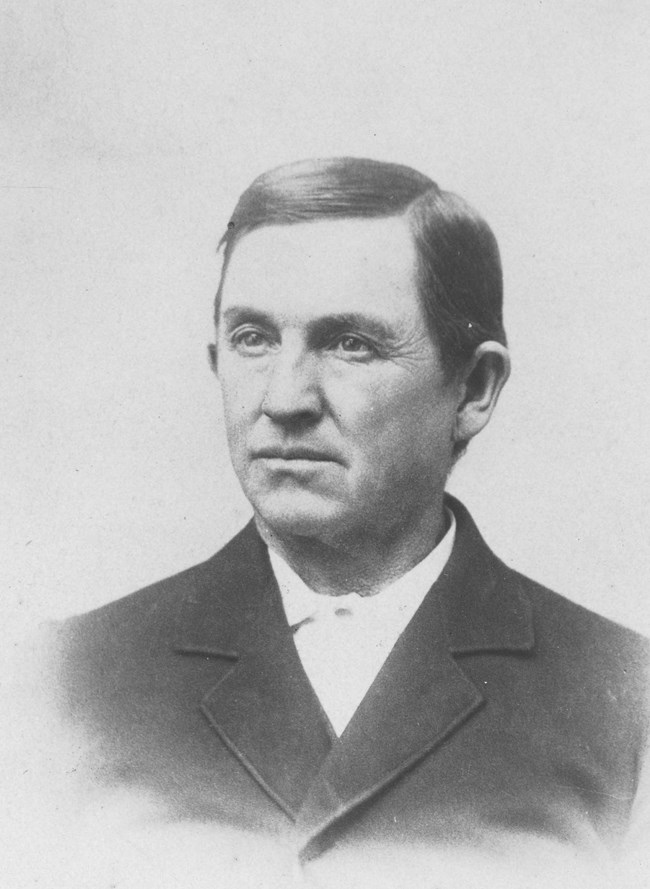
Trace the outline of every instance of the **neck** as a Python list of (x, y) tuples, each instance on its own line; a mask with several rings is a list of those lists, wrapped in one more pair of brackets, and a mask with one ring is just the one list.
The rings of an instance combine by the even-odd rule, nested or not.
[(359, 540), (349, 535), (344, 539), (326, 539), (277, 532), (256, 515), (256, 523), (263, 540), (282, 557), (311, 589), (318, 593), (337, 596), (354, 592), (364, 595), (376, 594), (414, 567), (440, 542), (445, 532), (446, 523), (441, 500), (439, 509), (420, 524), (416, 533), (396, 535), (392, 533), (373, 539), (365, 535)]

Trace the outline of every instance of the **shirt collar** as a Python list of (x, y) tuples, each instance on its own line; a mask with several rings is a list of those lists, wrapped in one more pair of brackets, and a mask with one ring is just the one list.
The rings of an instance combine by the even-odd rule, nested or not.
[(351, 609), (356, 615), (388, 622), (405, 626), (413, 615), (431, 587), (441, 574), (452, 552), (456, 531), (456, 520), (451, 510), (445, 509), (448, 525), (447, 531), (436, 547), (415, 566), (379, 593), (372, 596), (360, 596), (357, 592), (333, 597), (314, 592), (276, 551), (269, 547), (269, 558), (281, 594), (283, 606), (289, 625), (294, 626), (315, 615), (332, 613), (341, 608)]

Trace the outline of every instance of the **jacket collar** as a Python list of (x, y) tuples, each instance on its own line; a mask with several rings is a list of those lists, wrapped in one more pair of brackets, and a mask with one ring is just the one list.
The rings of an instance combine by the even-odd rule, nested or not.
[[(456, 540), (451, 556), (429, 595), (435, 595), (440, 601), (451, 651), (455, 654), (469, 654), (483, 651), (526, 652), (534, 648), (534, 632), (531, 606), (518, 575), (506, 566), (490, 551), (466, 508), (454, 497), (446, 495), (446, 504), (453, 511), (457, 523)], [(192, 595), (183, 604), (176, 647), (181, 652), (229, 657), (234, 660), (256, 643), (256, 635), (249, 631), (258, 621), (264, 603), (274, 602), (273, 625), (277, 632), (286, 623), (282, 611), (278, 611), (279, 595), (265, 547), (252, 520), (221, 552), (204, 564)]]
[(290, 818), (294, 818), (313, 778), (327, 755), (335, 736), (302, 667), (281, 606), (280, 595), (271, 570), (266, 549), (252, 522), (216, 556), (203, 566), (197, 577), (193, 593), (184, 603), (175, 650), (180, 655), (210, 657), (231, 662), (231, 670), (215, 684), (196, 689), (197, 703), (220, 738), (249, 771), (261, 787)]
[(505, 655), (530, 652), (534, 645), (531, 606), (515, 574), (499, 562), (485, 544), (467, 511), (456, 499), (447, 498), (457, 520), (456, 542), (450, 560), (396, 645), (338, 743), (333, 748), (311, 786), (299, 814), (301, 856), (307, 860), (327, 848), (336, 829), (354, 810), (399, 778), (423, 757), (435, 754), (436, 747), (463, 727), (484, 704), (483, 693), (465, 674), (458, 656), (490, 651)]
[(469, 654), (487, 651), (518, 652), (531, 652), (535, 643), (531, 604), (523, 588), (520, 576), (501, 562), (489, 549), (466, 508), (456, 499), (447, 494), (445, 501), (456, 517), (457, 525), (456, 542), (451, 556), (436, 587), (443, 611), (451, 651), (455, 654)]
[(222, 552), (201, 567), (194, 592), (185, 603), (176, 652), (187, 655), (195, 654), (230, 660), (233, 668), (215, 687), (201, 689), (201, 706), (212, 727), (262, 787), (297, 825), (305, 858), (318, 853), (332, 829), (345, 816), (399, 777), (463, 725), (483, 704), (482, 692), (469, 680), (455, 656), (490, 651), (505, 654), (530, 652), (534, 645), (531, 607), (517, 576), (490, 552), (465, 508), (451, 496), (447, 502), (457, 518), (456, 542), (448, 563), (386, 661), (382, 670), (340, 739), (336, 739), (303, 670), (285, 618), (265, 547), (251, 522)]

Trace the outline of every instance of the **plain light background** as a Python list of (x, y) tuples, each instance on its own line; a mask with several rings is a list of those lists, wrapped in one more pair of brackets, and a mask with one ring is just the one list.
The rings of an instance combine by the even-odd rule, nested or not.
[(211, 304), (219, 269), (216, 244), (240, 192), (264, 169), (301, 157), (351, 154), (411, 164), (476, 205), (493, 227), (501, 245), (506, 285), (506, 319), (515, 370), (490, 427), (472, 445), (449, 485), (469, 506), (491, 546), (510, 564), (595, 610), (650, 633), (650, 459), (648, 383), (650, 379), (650, 43), (646, 0), (434, 2), (239, 0), (138, 1), (26, 0), (2, 4), (0, 95), (3, 107), (1, 176), (3, 265), (1, 346), (3, 531), (1, 549), (5, 620), (21, 622), (86, 610), (210, 556), (250, 515), (228, 464), (217, 386), (208, 369), (205, 347), (211, 336)]

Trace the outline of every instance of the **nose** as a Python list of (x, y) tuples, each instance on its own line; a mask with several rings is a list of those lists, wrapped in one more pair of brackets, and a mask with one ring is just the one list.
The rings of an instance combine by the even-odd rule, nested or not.
[(263, 413), (276, 423), (287, 424), (312, 422), (320, 417), (322, 410), (322, 403), (317, 356), (297, 345), (285, 344), (270, 359), (266, 388), (262, 406)]

